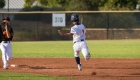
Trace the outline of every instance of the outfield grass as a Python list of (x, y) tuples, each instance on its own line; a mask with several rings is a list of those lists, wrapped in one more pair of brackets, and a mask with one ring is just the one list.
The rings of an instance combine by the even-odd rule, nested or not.
[[(37, 42), (12, 42), (13, 53), (13, 57), (24, 58), (56, 58), (72, 58), (74, 57), (73, 50), (73, 45), (72, 41), (39, 41)], [(89, 41), (91, 40), (87, 40), (87, 43), (89, 47), (90, 52), (92, 56), (92, 58), (140, 58), (140, 41), (138, 40), (95, 40)], [(83, 57), (83, 55), (80, 56)]]
[(89, 43), (89, 47), (91, 48), (90, 50), (92, 54), (92, 57), (97, 58), (140, 58), (140, 41), (138, 40), (102, 40), (100, 41), (92, 41), (94, 42), (90, 41), (87, 43)]
[(66, 58), (73, 57), (73, 55), (72, 42), (70, 41), (41, 41), (37, 42), (14, 42), (12, 43), (13, 51), (13, 55), (14, 57), (18, 57), (19, 59), (19, 57), (28, 58), (26, 57), (31, 58), (29, 57), (34, 58), (49, 58), (47, 57), (52, 58)]

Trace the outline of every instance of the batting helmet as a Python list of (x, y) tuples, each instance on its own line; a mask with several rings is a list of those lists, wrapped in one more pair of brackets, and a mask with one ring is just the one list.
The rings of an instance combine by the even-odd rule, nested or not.
[(79, 21), (79, 15), (77, 14), (72, 14), (71, 16), (71, 20), (72, 22), (77, 21)]

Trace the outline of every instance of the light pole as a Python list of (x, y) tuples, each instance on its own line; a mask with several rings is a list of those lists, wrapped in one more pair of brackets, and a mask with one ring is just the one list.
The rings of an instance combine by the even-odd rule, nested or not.
[(9, 0), (8, 1), (8, 13), (9, 11)]

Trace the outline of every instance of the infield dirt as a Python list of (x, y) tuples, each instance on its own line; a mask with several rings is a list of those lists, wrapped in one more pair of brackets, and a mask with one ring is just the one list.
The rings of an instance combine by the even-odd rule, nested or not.
[[(78, 70), (74, 58), (13, 58), (13, 59), (9, 61), (9, 68), (8, 70), (4, 70), (2, 66), (3, 66), (2, 61), (1, 59), (0, 62), (0, 72), (13, 72), (26, 73), (30, 73), (46, 75), (61, 77), (74, 78), (72, 79), (81, 80), (140, 80), (140, 59), (115, 59), (111, 58), (109, 59), (97, 58), (93, 58), (88, 61), (85, 61), (82, 57), (81, 61), (83, 68), (83, 70), (81, 71)], [(11, 67), (10, 64), (14, 64), (18, 66), (15, 67)]]

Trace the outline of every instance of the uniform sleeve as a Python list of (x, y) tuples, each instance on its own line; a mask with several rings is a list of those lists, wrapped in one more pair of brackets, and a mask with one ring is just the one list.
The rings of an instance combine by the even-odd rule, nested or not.
[(72, 26), (70, 33), (76, 34), (76, 29), (73, 27)]
[(13, 28), (11, 26), (10, 31), (11, 36), (10, 40), (12, 41), (14, 34)]
[(2, 41), (3, 33), (2, 32), (2, 28), (0, 24), (0, 43)]
[(13, 29), (11, 27), (10, 29), (10, 33), (14, 33)]

